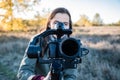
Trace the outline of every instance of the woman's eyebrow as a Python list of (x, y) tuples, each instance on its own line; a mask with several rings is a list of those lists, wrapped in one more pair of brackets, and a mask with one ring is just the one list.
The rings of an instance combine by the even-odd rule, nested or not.
[(69, 22), (62, 22), (65, 24), (69, 24)]
[(56, 20), (53, 22), (61, 22), (57, 20)]
[(56, 20), (53, 22), (61, 22), (65, 24), (69, 24), (69, 22), (64, 22)]

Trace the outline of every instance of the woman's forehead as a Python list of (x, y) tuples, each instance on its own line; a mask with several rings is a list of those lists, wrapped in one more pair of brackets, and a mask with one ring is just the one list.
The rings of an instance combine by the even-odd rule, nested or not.
[(62, 22), (69, 22), (69, 15), (65, 13), (58, 13), (53, 17), (53, 21), (54, 20)]

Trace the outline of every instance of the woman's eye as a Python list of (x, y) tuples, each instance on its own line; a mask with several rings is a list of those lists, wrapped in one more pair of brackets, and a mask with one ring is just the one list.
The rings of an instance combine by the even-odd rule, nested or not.
[(64, 23), (65, 26), (68, 26), (68, 23)]
[(66, 27), (68, 24), (65, 24)]
[(54, 24), (57, 24), (58, 22), (59, 21), (55, 21)]

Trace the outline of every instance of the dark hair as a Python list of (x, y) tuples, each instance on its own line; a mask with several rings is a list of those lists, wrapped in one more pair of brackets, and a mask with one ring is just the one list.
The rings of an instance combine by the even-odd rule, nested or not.
[(64, 13), (68, 14), (69, 18), (69, 21), (70, 29), (72, 29), (72, 23), (71, 16), (68, 10), (62, 7), (58, 8), (57, 8), (54, 10), (53, 11), (50, 15), (47, 22), (46, 26), (46, 30), (50, 29), (49, 24), (50, 26), (50, 20), (54, 18), (54, 16), (58, 13)]

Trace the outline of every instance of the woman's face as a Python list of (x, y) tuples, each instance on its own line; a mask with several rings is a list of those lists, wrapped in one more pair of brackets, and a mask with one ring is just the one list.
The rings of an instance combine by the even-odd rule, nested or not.
[(57, 13), (53, 18), (52, 20), (51, 18), (50, 25), (51, 30), (52, 29), (56, 29), (55, 26), (55, 25), (57, 22), (61, 22), (64, 23), (64, 27), (65, 29), (69, 29), (70, 28), (69, 25), (70, 27), (69, 22), (69, 18), (68, 14), (64, 13)]

